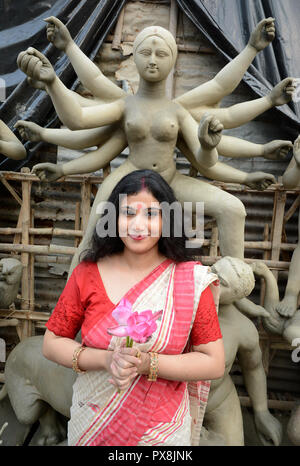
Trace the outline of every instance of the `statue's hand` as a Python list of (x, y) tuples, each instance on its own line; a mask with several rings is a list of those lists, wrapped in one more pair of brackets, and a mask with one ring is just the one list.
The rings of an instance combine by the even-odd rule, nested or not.
[(53, 82), (56, 76), (53, 68), (49, 60), (40, 52), (32, 47), (30, 47), (25, 51), (21, 52), (18, 56), (17, 61), (18, 67), (29, 77), (35, 80), (43, 82), (45, 84), (49, 84)]
[(251, 34), (249, 41), (249, 45), (253, 46), (257, 51), (261, 51), (270, 44), (273, 40), (275, 36), (275, 23), (274, 25), (275, 18), (269, 17), (259, 22), (254, 30)]
[(262, 261), (255, 261), (257, 262), (252, 262), (250, 265), (253, 271), (253, 273), (259, 277), (264, 277), (267, 271), (268, 273), (269, 271), (269, 270), (266, 264)]
[(253, 189), (259, 190), (263, 190), (267, 189), (270, 185), (276, 183), (276, 181), (275, 177), (271, 174), (266, 173), (262, 172), (255, 172), (251, 173), (248, 173), (246, 179), (247, 180), (243, 183)]
[(222, 134), (223, 126), (218, 119), (213, 116), (206, 113), (201, 119), (198, 130), (198, 137), (202, 148), (208, 150), (214, 149), (219, 143), (221, 139)]
[(41, 141), (42, 139), (42, 134), (43, 128), (35, 123), (21, 120), (18, 120), (14, 126), (16, 128), (17, 128), (22, 138), (33, 142)]
[(66, 51), (68, 45), (73, 41), (71, 36), (67, 28), (57, 17), (52, 16), (43, 20), (47, 22), (47, 39), (57, 48), (62, 51)]
[(293, 155), (296, 162), (299, 168), (300, 166), (300, 134), (294, 142), (293, 149)]
[(286, 157), (289, 151), (293, 146), (292, 142), (290, 141), (279, 140), (275, 140), (268, 143), (264, 144), (264, 152), (263, 157), (270, 160), (284, 160)]
[(296, 84), (294, 78), (290, 77), (288, 77), (283, 80), (275, 86), (271, 92), (270, 91), (269, 97), (273, 106), (278, 106), (286, 104), (291, 101), (294, 92), (296, 88)]
[(263, 317), (262, 320), (263, 326), (265, 330), (269, 333), (271, 333), (277, 335), (282, 335), (283, 332), (285, 327), (285, 323), (286, 319), (285, 319), (279, 315), (276, 309), (276, 303), (273, 304), (268, 306), (269, 316), (267, 317)]
[(282, 438), (282, 427), (280, 423), (268, 410), (260, 412), (254, 412), (254, 420), (258, 436), (263, 444), (263, 445), (268, 446), (276, 446), (280, 445)]
[(35, 165), (32, 169), (31, 174), (35, 174), (39, 177), (41, 181), (55, 181), (63, 176), (64, 176), (64, 174), (62, 169), (62, 165), (59, 165), (51, 163), (42, 163)]
[(30, 77), (27, 77), (27, 81), (30, 86), (36, 89), (43, 90), (47, 91), (46, 90), (46, 87), (43, 81), (36, 80)]

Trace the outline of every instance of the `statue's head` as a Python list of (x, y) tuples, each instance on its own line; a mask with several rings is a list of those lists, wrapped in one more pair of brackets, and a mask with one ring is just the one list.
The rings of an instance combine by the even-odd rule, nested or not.
[(137, 36), (133, 45), (133, 56), (140, 75), (144, 80), (155, 82), (160, 81), (166, 78), (174, 65), (177, 57), (177, 47), (176, 42), (172, 34), (167, 30), (158, 26), (153, 26), (143, 29)]
[(11, 285), (19, 283), (21, 278), (22, 272), (22, 265), (20, 261), (16, 259), (12, 258), (4, 258), (0, 260), (0, 281), (2, 282), (6, 282), (6, 284)]
[(255, 285), (255, 280), (252, 268), (241, 259), (225, 256), (214, 264), (211, 268), (212, 271), (218, 275), (220, 282), (220, 304), (229, 304), (247, 296), (251, 293)]

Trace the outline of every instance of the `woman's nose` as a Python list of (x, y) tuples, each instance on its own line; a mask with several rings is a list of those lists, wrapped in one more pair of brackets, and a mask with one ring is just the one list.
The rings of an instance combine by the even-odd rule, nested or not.
[(132, 227), (133, 228), (137, 231), (142, 231), (146, 229), (146, 222), (144, 216), (140, 213), (138, 213), (133, 220)]

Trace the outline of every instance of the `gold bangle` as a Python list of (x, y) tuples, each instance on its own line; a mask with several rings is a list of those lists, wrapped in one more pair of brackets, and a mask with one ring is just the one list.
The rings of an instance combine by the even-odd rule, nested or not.
[(87, 348), (83, 346), (78, 346), (74, 351), (72, 361), (72, 369), (77, 373), (83, 373), (87, 372), (85, 370), (81, 370), (78, 365), (78, 359), (81, 352)]
[(134, 348), (138, 351), (137, 352), (135, 357), (139, 359), (141, 359), (141, 352), (138, 348)]
[(150, 369), (148, 377), (148, 381), (154, 382), (157, 380), (158, 368), (158, 354), (154, 352), (150, 352)]

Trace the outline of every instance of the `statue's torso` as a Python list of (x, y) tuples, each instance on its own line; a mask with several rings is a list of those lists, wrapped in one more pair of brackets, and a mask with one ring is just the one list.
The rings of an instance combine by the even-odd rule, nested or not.
[(158, 99), (153, 100), (141, 98), (138, 96), (129, 96), (126, 100), (123, 124), (130, 152), (129, 159), (138, 169), (149, 169), (159, 172), (169, 183), (175, 174), (176, 166), (174, 160), (174, 151), (176, 144), (179, 127), (177, 113), (177, 109), (178, 105), (167, 99), (160, 100)]

